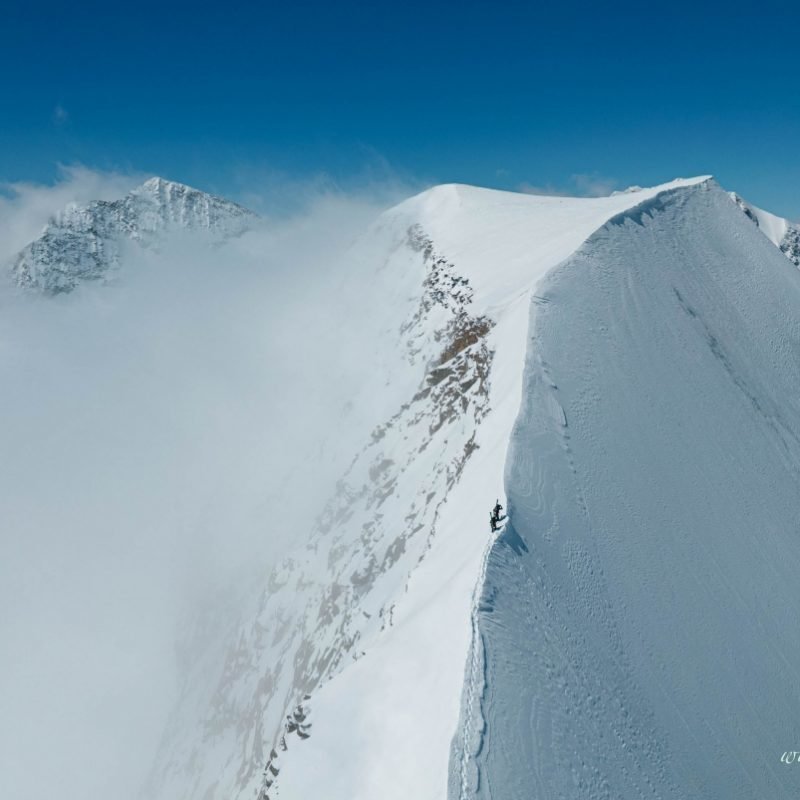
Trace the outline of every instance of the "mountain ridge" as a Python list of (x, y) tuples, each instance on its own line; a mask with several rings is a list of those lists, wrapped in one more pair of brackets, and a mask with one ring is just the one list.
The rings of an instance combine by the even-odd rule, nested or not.
[[(69, 205), (52, 216), (39, 237), (22, 249), (11, 261), (9, 269), (12, 280), (17, 286), (51, 295), (72, 291), (82, 283), (108, 280), (119, 270), (123, 249), (131, 244), (146, 249), (158, 248), (160, 240), (177, 230), (205, 232), (212, 242), (220, 242), (243, 233), (258, 224), (259, 216), (237, 203), (177, 182), (153, 176), (121, 198)], [(437, 214), (454, 212), (460, 205), (489, 202), (512, 205), (538, 204), (553, 205), (595, 204), (607, 198), (577, 198), (506, 191), (458, 183), (447, 183), (431, 187), (397, 205), (386, 214), (392, 215), (434, 209)], [(735, 203), (795, 265), (800, 267), (800, 226), (764, 211), (746, 202), (737, 193), (730, 193)], [(712, 176), (700, 176), (695, 178), (679, 179), (663, 186), (691, 186), (714, 180)], [(633, 197), (646, 190), (631, 187), (623, 192), (614, 192), (611, 197)]]

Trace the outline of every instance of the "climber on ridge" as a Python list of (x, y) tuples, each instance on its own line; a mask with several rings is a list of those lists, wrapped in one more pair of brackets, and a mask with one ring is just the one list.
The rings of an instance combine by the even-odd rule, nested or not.
[(498, 528), (498, 523), (507, 518), (502, 513), (503, 508), (498, 499), (490, 515), (490, 526), (492, 532), (496, 532)]

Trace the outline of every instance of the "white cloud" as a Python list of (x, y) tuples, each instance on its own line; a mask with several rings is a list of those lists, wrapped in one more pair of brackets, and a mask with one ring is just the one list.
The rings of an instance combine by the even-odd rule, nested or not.
[(69, 114), (65, 108), (59, 103), (54, 107), (52, 115), (53, 123), (57, 126), (61, 126), (67, 123), (69, 119)]
[[(343, 252), (381, 209), (388, 191), (377, 187), (349, 194), (327, 187), (320, 192), (304, 191), (300, 211), (272, 214), (261, 229), (215, 251), (179, 238), (157, 253), (129, 258), (117, 286), (89, 286), (56, 299), (0, 293), (0, 607), (0, 639), (13, 657), (0, 663), (0, 739), (5, 793), (20, 800), (37, 800), (53, 791), (84, 800), (133, 797), (150, 760), (174, 692), (174, 635), (186, 609), (207, 603), (240, 576), (267, 574), (274, 559), (307, 528), (336, 471), (320, 450), (324, 442), (337, 453), (335, 436), (349, 435), (342, 411), (361, 372), (367, 338), (359, 332), (358, 274)], [(120, 196), (142, 178), (68, 166), (55, 185), (7, 184), (0, 200), (0, 244), (6, 257), (34, 237), (49, 215), (68, 202)], [(270, 207), (272, 202), (251, 185), (253, 206)]]
[(598, 173), (577, 173), (570, 176), (570, 181), (575, 187), (579, 195), (591, 197), (601, 197), (610, 195), (617, 187), (618, 183), (615, 179), (599, 175)]
[(111, 199), (121, 196), (142, 180), (144, 176), (109, 172), (99, 172), (80, 165), (59, 165), (57, 180), (51, 185), (28, 182), (10, 182), (0, 183), (0, 264), (4, 263), (23, 247), (37, 237), (51, 216), (71, 202), (84, 203), (94, 200)]
[(557, 187), (551, 183), (539, 185), (528, 182), (522, 182), (517, 187), (517, 191), (528, 194), (550, 196), (573, 196), (572, 193)]

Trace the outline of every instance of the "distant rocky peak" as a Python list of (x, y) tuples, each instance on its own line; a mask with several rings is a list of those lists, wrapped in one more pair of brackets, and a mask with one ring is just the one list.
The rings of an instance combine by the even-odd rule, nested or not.
[(120, 264), (121, 247), (126, 240), (144, 248), (153, 248), (170, 232), (181, 231), (205, 232), (215, 243), (240, 235), (256, 224), (259, 216), (238, 204), (159, 177), (152, 177), (120, 199), (109, 201), (95, 201), (86, 205), (70, 204), (51, 218), (39, 238), (29, 244), (11, 262), (12, 279), (20, 286), (52, 294), (69, 292), (85, 281), (105, 280)]

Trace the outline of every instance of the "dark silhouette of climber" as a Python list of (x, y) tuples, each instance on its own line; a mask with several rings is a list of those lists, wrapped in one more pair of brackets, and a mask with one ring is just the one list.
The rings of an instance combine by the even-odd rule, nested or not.
[(497, 499), (493, 511), (494, 515), (497, 521), (504, 519), (504, 517), (502, 514), (503, 506), (499, 502)]

